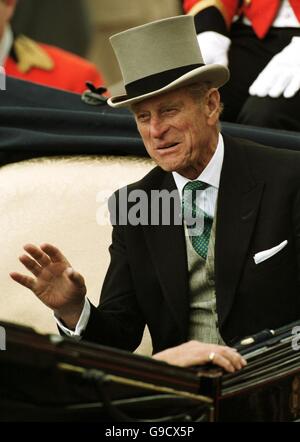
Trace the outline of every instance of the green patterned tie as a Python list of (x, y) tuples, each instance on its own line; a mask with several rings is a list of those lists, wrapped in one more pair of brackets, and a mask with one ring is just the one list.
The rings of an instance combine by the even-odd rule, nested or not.
[[(183, 212), (183, 216), (186, 221), (189, 233), (189, 237), (194, 249), (200, 256), (206, 260), (210, 235), (213, 219), (210, 217), (201, 209), (196, 204), (196, 191), (200, 191), (206, 189), (209, 185), (200, 181), (190, 181), (184, 186), (183, 191), (182, 206)], [(196, 223), (194, 219), (201, 220), (198, 227), (195, 227)], [(193, 219), (194, 223), (191, 223)]]

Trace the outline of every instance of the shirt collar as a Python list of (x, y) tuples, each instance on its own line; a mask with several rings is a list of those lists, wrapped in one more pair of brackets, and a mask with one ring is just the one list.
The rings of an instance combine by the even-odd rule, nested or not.
[(9, 54), (13, 43), (13, 34), (10, 26), (8, 24), (5, 28), (3, 35), (0, 41), (0, 66), (4, 65), (5, 61)]
[[(206, 183), (215, 188), (218, 189), (219, 187), (220, 178), (224, 155), (224, 142), (221, 133), (219, 133), (218, 144), (213, 156), (205, 168), (201, 173), (196, 179)], [(176, 185), (180, 195), (182, 195), (183, 188), (187, 182), (192, 181), (176, 172), (172, 172)]]

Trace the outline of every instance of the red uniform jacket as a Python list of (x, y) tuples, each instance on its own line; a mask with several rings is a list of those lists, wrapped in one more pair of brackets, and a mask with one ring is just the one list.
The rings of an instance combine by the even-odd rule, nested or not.
[(85, 82), (89, 81), (98, 87), (103, 84), (103, 79), (93, 64), (76, 55), (53, 46), (37, 43), (27, 37), (21, 36), (15, 39), (13, 50), (14, 55), (9, 56), (4, 65), (6, 74), (15, 77), (32, 82), (76, 93), (82, 93), (86, 88)]
[[(229, 29), (234, 16), (243, 14), (250, 20), (254, 31), (259, 38), (263, 38), (267, 33), (277, 15), (282, 0), (245, 0), (241, 1), (237, 0), (183, 0), (183, 7), (185, 12), (193, 15), (197, 15), (202, 11), (210, 7), (216, 7), (222, 15), (226, 23), (228, 29)], [(297, 18), (300, 22), (300, 0), (288, 0)]]

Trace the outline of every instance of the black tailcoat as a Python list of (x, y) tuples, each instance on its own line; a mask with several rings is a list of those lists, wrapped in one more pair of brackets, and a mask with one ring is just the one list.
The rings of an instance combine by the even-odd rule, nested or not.
[[(275, 328), (300, 318), (300, 297), (299, 286), (300, 264), (300, 153), (266, 147), (245, 140), (224, 136), (224, 160), (221, 174), (217, 210), (215, 252), (215, 282), (218, 317), (220, 332), (226, 343), (266, 328)], [(140, 342), (145, 324), (149, 326), (154, 352), (185, 342), (188, 338), (189, 304), (188, 272), (185, 239), (183, 227), (179, 225), (163, 226), (132, 226), (116, 225), (113, 230), (112, 243), (110, 248), (111, 262), (103, 285), (100, 308), (93, 307), (90, 319), (84, 335), (85, 339), (133, 351)], [(140, 181), (129, 186), (128, 190), (141, 189), (148, 193), (153, 189), (176, 189), (172, 173), (167, 173), (156, 167)], [(255, 253), (272, 248), (286, 240), (288, 245), (274, 256), (259, 264), (255, 264), (253, 257)]]

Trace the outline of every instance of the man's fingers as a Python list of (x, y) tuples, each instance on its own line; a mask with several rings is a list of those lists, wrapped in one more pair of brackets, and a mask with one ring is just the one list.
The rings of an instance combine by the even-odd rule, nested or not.
[(232, 352), (228, 353), (226, 353), (225, 356), (230, 362), (233, 367), (237, 370), (239, 370), (244, 367), (247, 363), (246, 362), (239, 353), (230, 351)]
[(9, 274), (12, 279), (23, 286), (33, 291), (34, 291), (35, 280), (31, 277), (15, 272), (12, 272)]
[(215, 353), (214, 358), (212, 362), (217, 365), (229, 372), (235, 372), (236, 369), (229, 359), (228, 359), (220, 354), (221, 353)]
[(46, 243), (47, 244), (43, 244), (40, 246), (41, 250), (47, 254), (53, 262), (60, 262), (70, 265), (68, 261), (58, 248), (50, 244)]
[[(236, 350), (229, 347), (222, 346), (218, 346), (220, 347), (216, 348), (215, 355), (213, 362), (218, 364), (217, 360), (220, 359), (223, 365), (220, 365), (228, 371), (232, 371), (239, 370), (245, 366), (247, 364), (245, 360)], [(216, 355), (220, 356), (222, 357), (216, 359)], [(223, 361), (227, 361), (226, 363)]]
[(20, 262), (35, 276), (38, 277), (40, 274), (42, 270), (41, 266), (35, 261), (27, 255), (23, 255), (19, 257)]
[(51, 263), (51, 261), (48, 255), (39, 248), (32, 244), (27, 244), (24, 246), (24, 250), (34, 258), (37, 262), (39, 264), (43, 267), (45, 267)]

